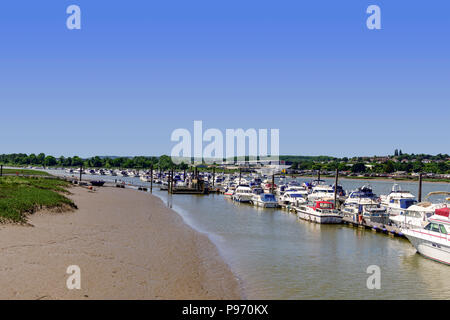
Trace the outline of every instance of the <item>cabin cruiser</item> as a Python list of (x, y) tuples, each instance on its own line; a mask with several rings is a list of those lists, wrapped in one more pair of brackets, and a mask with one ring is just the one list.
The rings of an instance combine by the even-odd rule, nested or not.
[(361, 199), (368, 199), (372, 200), (377, 201), (378, 198), (376, 194), (374, 194), (371, 187), (365, 185), (361, 187), (353, 191), (352, 190), (344, 203), (344, 205), (355, 204), (359, 204)]
[(263, 193), (259, 194), (254, 194), (249, 202), (255, 206), (257, 206), (265, 208), (274, 208), (278, 207), (278, 204), (274, 195), (272, 194)]
[(236, 188), (236, 184), (232, 182), (231, 182), (225, 187), (224, 196), (231, 197), (232, 197), (234, 193)]
[(140, 178), (141, 181), (146, 182), (151, 182), (151, 176), (145, 175), (141, 175)]
[(379, 224), (388, 225), (389, 223), (389, 216), (385, 207), (381, 206), (379, 202), (375, 199), (370, 198), (366, 197), (366, 198), (358, 198), (358, 202), (353, 201), (349, 203), (345, 203), (342, 208), (342, 212), (345, 217), (349, 217), (355, 222), (362, 222), (363, 219), (368, 222), (381, 223)]
[(445, 208), (436, 209), (434, 214), (429, 219), (429, 223), (424, 227), (420, 228), (402, 229), (403, 234), (406, 236), (419, 253), (428, 258), (445, 264), (450, 265), (450, 239), (449, 235), (450, 231), (450, 220), (449, 216), (450, 212), (450, 208), (444, 207)]
[(404, 210), (403, 214), (398, 215), (390, 217), (391, 222), (396, 226), (404, 228), (422, 228), (428, 224), (428, 220), (435, 212), (435, 210), (443, 207), (442, 204), (433, 204), (429, 202), (423, 202), (411, 206)]
[(423, 227), (428, 223), (428, 219), (434, 214), (436, 209), (438, 209), (446, 207), (450, 207), (449, 199), (445, 202), (433, 203), (426, 201), (430, 196), (441, 195), (449, 195), (450, 192), (442, 191), (432, 191), (425, 197), (425, 201), (411, 206), (405, 210), (403, 214), (391, 217), (390, 219), (393, 224), (399, 227), (406, 228), (418, 228)]
[(128, 174), (129, 177), (140, 177), (140, 176), (139, 172), (135, 171), (129, 171)]
[(334, 199), (334, 189), (332, 186), (328, 185), (317, 185), (312, 188), (312, 192), (308, 195), (308, 200), (313, 201), (324, 199), (328, 200), (330, 199)]
[(117, 174), (117, 176), (121, 176), (126, 177), (128, 176), (128, 172), (126, 171), (118, 171)]
[(388, 195), (380, 195), (381, 204), (386, 207), (389, 215), (392, 216), (403, 214), (406, 209), (412, 205), (417, 203), (415, 196), (408, 191), (403, 191), (398, 184), (394, 184), (391, 191)]
[(250, 182), (249, 181), (249, 186), (253, 188), (256, 187), (261, 187), (262, 179), (257, 176), (255, 177), (251, 177), (249, 178)]
[(294, 208), (296, 209), (298, 218), (318, 223), (325, 224), (337, 224), (342, 223), (342, 219), (343, 217), (339, 211), (340, 210), (336, 210), (333, 203), (329, 201), (324, 201), (316, 200), (308, 204), (304, 204)]
[(253, 194), (258, 195), (264, 193), (264, 190), (262, 188), (258, 187), (251, 187), (252, 191)]
[(219, 176), (215, 177), (214, 185), (215, 184), (217, 186), (219, 186), (223, 184), (225, 180), (226, 179), (222, 176)]
[(249, 202), (251, 201), (253, 196), (252, 189), (247, 185), (241, 185), (237, 187), (232, 197), (233, 200), (239, 202)]
[(298, 186), (296, 189), (288, 189), (283, 195), (279, 197), (279, 204), (283, 206), (287, 206), (291, 207), (296, 206), (307, 203), (308, 192), (304, 189), (298, 190)]
[(282, 196), (288, 187), (288, 185), (286, 184), (279, 184), (276, 189), (275, 192), (278, 197)]
[[(272, 193), (272, 183), (264, 183), (262, 187), (265, 193)], [(276, 190), (277, 186), (275, 183), (273, 186), (273, 190)]]
[(240, 179), (239, 177), (234, 179), (234, 183), (237, 185), (249, 185), (249, 181), (246, 179), (242, 177)]

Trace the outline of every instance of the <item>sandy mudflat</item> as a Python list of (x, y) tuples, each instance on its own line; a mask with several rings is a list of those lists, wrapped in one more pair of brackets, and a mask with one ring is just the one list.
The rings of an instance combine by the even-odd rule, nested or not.
[[(206, 236), (195, 231), (186, 225), (178, 214), (166, 207), (160, 199), (149, 194), (133, 190), (109, 188), (101, 188), (93, 194), (82, 187), (71, 188), (72, 197), (79, 209), (69, 213), (39, 213), (30, 217), (29, 222), (34, 226), (0, 225), (0, 299), (240, 299), (238, 281), (218, 254), (217, 249)], [(78, 265), (81, 270), (81, 290), (68, 290), (66, 284), (68, 277), (66, 270), (69, 265)]]

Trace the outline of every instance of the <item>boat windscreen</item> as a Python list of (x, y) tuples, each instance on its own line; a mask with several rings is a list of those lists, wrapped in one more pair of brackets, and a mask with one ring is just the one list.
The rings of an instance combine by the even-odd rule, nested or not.
[(264, 194), (263, 196), (263, 200), (266, 201), (275, 201), (275, 196), (272, 194)]

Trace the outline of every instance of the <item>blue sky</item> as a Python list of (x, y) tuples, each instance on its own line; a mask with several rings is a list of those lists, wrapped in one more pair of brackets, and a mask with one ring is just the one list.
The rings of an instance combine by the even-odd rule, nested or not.
[[(226, 1), (195, 0), (191, 1), (107, 1), (63, 0), (29, 1), (16, 0), (3, 3), (0, 9), (0, 103), (1, 108), (0, 153), (24, 152), (71, 156), (114, 155), (152, 155), (169, 154), (175, 143), (170, 141), (171, 132), (178, 127), (193, 130), (193, 120), (202, 120), (204, 128), (280, 128), (280, 154), (351, 156), (391, 154), (396, 147), (410, 153), (449, 153), (450, 95), (450, 2), (442, 0), (428, 2), (363, 0), (331, 1), (266, 0)], [(72, 4), (80, 5), (82, 13), (82, 30), (66, 29), (66, 8)], [(382, 30), (368, 30), (366, 8), (372, 4), (380, 5)]]

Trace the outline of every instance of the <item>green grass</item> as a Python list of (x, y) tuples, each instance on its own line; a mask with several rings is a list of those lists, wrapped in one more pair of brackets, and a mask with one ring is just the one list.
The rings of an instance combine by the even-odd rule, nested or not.
[(50, 174), (46, 172), (42, 171), (27, 169), (6, 169), (4, 168), (2, 172), (6, 175), (8, 174), (21, 175), (26, 175), (45, 176), (50, 176)]
[(35, 177), (26, 177), (4, 176), (0, 178), (0, 222), (26, 222), (26, 216), (42, 208), (56, 208), (63, 209), (69, 207), (75, 208), (73, 201), (65, 197), (64, 193), (68, 194), (67, 188), (70, 184), (65, 181), (57, 179), (50, 179)]

